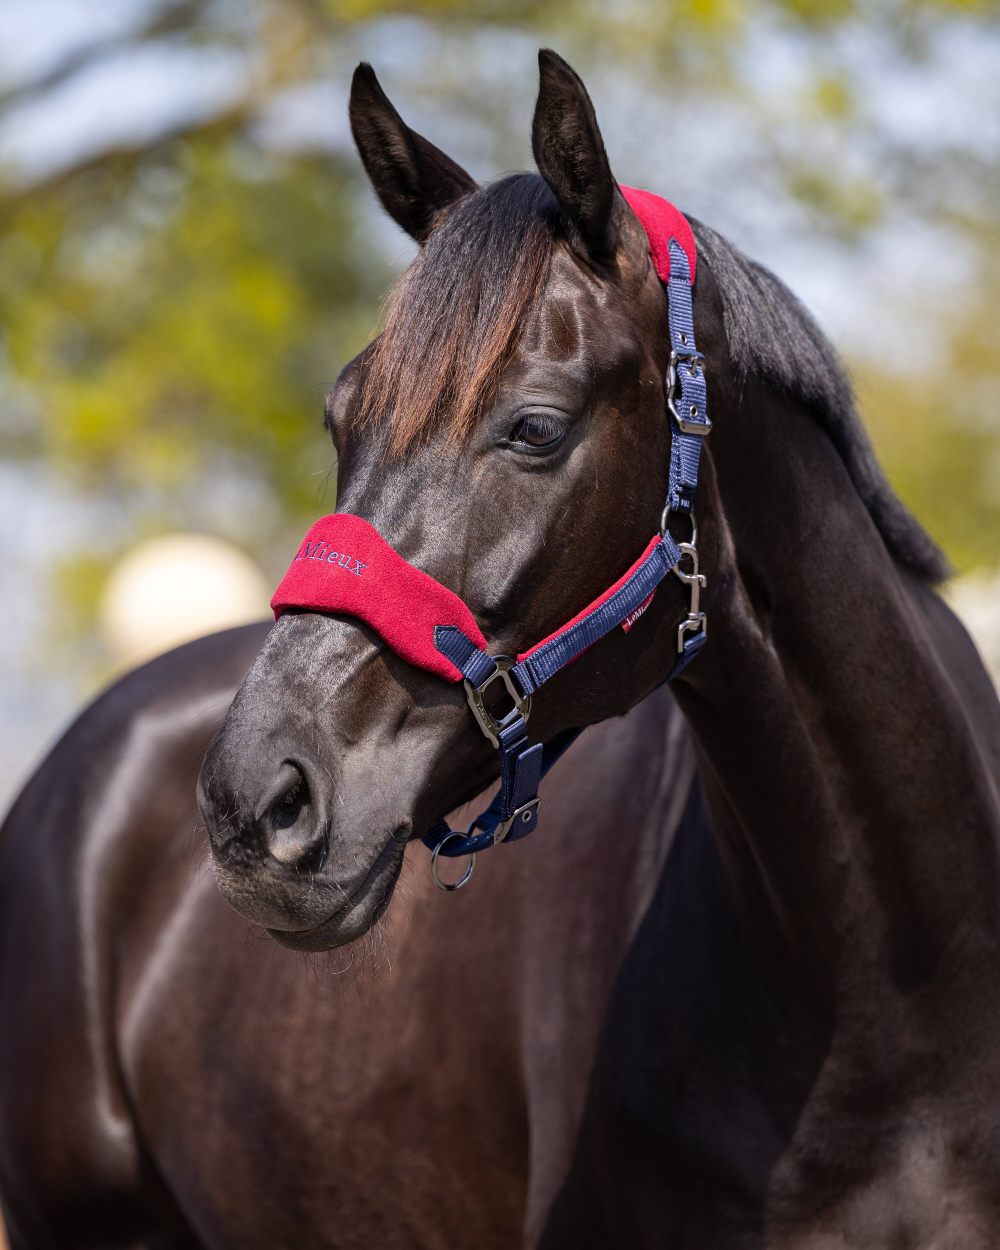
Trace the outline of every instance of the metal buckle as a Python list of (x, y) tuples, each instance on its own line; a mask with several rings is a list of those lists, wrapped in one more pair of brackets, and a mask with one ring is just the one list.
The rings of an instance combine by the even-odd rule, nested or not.
[[(469, 854), (468, 863), (461, 877), (450, 883), (441, 878), (439, 870), (439, 860), (442, 850), (452, 839), (472, 836), (475, 830), (480, 827), (478, 816), (468, 827), (464, 835), (457, 831), (449, 831), (434, 847), (431, 858), (431, 875), (435, 885), (444, 892), (454, 892), (460, 890), (470, 881), (475, 869), (478, 851)], [(494, 830), (492, 836), (494, 846), (504, 842), (518, 822), (529, 823), (541, 800), (537, 795), (515, 810), (510, 817), (498, 824)]]
[(677, 410), (676, 406), (672, 400), (668, 404), (671, 414), (681, 432), (702, 437), (707, 436), (712, 427), (712, 422), (707, 416), (702, 420), (683, 417)]
[[(477, 688), (466, 679), (464, 683), (467, 701), (482, 731), (495, 748), (500, 746), (499, 734), (517, 714), (527, 721), (531, 706), (531, 697), (522, 695), (509, 673), (516, 663), (512, 657), (502, 655), (490, 657), (496, 665), (494, 672)], [(483, 697), (491, 685), (498, 680), (502, 682), (514, 706), (500, 719), (494, 716), (486, 706)]]
[(672, 350), (669, 361), (666, 378), (667, 408), (678, 427), (684, 433), (704, 437), (711, 431), (712, 423), (705, 412), (702, 419), (682, 416), (676, 407), (677, 373), (677, 366), (680, 361), (699, 362), (703, 375), (705, 370), (703, 353), (696, 350)]
[[(700, 608), (700, 593), (707, 585), (707, 578), (699, 572), (699, 558), (695, 541), (677, 544), (681, 557), (671, 571), (690, 588), (690, 597), (687, 617), (678, 625), (677, 638), (677, 652), (683, 654), (685, 634), (702, 631), (707, 634), (707, 616)], [(690, 572), (682, 571), (681, 562), (685, 556), (691, 560), (692, 567)], [(697, 531), (695, 527), (692, 538), (696, 538)]]
[(705, 358), (702, 352), (692, 348), (682, 348), (678, 349), (671, 348), (669, 363), (669, 368), (675, 371), (677, 363), (681, 361), (697, 361), (701, 363), (702, 372), (705, 369), (704, 362)]

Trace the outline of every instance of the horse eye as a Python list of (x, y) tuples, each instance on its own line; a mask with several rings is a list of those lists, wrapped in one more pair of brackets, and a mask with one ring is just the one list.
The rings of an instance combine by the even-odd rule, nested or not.
[(530, 413), (518, 418), (509, 435), (510, 443), (526, 450), (538, 452), (552, 450), (562, 441), (566, 433), (566, 427), (553, 417), (544, 414)]

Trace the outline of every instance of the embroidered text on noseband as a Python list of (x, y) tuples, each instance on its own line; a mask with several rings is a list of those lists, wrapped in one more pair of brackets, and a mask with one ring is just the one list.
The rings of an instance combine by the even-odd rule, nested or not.
[(305, 542), (295, 558), (296, 561), (305, 559), (316, 560), (347, 569), (359, 577), (368, 565), (349, 554), (330, 550), (325, 542), (320, 542), (311, 543)]

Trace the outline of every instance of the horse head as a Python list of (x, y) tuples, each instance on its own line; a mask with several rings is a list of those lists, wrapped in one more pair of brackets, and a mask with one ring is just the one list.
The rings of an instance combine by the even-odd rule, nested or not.
[[(516, 655), (576, 614), (636, 560), (658, 528), (671, 446), (664, 396), (670, 353), (665, 289), (651, 259), (649, 238), (613, 179), (590, 98), (576, 74), (555, 54), (543, 51), (532, 138), (538, 174), (516, 174), (479, 187), (467, 173), (403, 122), (366, 65), (354, 75), (350, 106), (353, 133), (368, 175), (385, 209), (422, 247), (396, 289), (383, 334), (344, 369), (326, 403), (326, 423), (338, 453), (338, 511), (364, 519), (409, 562), (461, 597), (494, 649)], [(347, 942), (366, 932), (390, 900), (406, 845), (486, 786), (497, 773), (496, 754), (471, 721), (462, 687), (406, 662), (369, 626), (350, 615), (291, 608), (278, 618), (206, 758), (199, 787), (220, 889), (233, 906), (289, 946), (314, 950)], [(665, 679), (672, 667), (684, 587), (670, 579), (627, 633), (617, 627), (556, 675), (535, 700), (530, 731), (538, 742), (624, 712)], [(710, 273), (698, 272), (698, 335), (709, 355), (721, 339), (721, 315)], [(363, 562), (340, 552), (348, 573)]]

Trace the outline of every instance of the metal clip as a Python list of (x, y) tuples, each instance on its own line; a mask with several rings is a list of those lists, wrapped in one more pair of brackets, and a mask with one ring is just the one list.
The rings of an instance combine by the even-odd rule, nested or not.
[[(531, 697), (522, 695), (510, 673), (516, 662), (513, 658), (503, 655), (491, 657), (497, 667), (478, 688), (466, 679), (464, 683), (468, 703), (482, 731), (494, 747), (500, 747), (499, 733), (518, 715), (527, 721), (531, 706)], [(484, 694), (496, 680), (502, 683), (511, 699), (513, 707), (500, 718), (493, 715), (485, 705)]]
[(707, 636), (707, 616), (702, 612), (694, 616), (690, 615), (678, 625), (677, 648), (678, 654), (682, 654), (684, 650), (684, 642), (685, 634), (701, 632)]
[[(699, 572), (699, 560), (697, 548), (693, 542), (677, 544), (682, 556), (671, 571), (684, 583), (689, 587), (690, 595), (687, 618), (678, 625), (677, 638), (677, 652), (683, 653), (686, 633), (707, 632), (707, 616), (700, 608), (700, 593), (707, 585), (707, 578)], [(681, 562), (686, 556), (691, 562), (691, 572), (685, 572), (681, 567)]]

